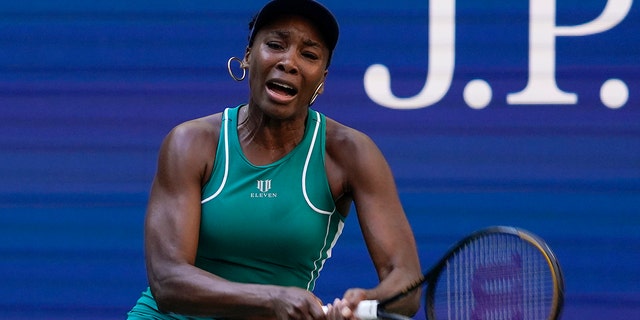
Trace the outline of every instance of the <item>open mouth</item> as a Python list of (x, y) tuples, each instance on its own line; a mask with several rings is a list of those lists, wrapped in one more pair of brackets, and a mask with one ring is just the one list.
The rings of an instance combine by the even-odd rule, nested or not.
[(298, 90), (289, 84), (277, 81), (270, 81), (266, 83), (267, 88), (272, 91), (278, 94), (288, 96), (295, 96), (298, 92)]

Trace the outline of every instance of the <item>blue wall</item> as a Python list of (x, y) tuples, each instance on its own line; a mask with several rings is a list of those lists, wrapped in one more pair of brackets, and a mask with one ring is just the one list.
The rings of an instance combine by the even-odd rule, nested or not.
[[(379, 144), (393, 168), (407, 213), (414, 228), (425, 268), (435, 261), (451, 243), (470, 231), (493, 224), (516, 225), (530, 230), (547, 239), (564, 266), (567, 290), (564, 319), (628, 319), (640, 315), (640, 32), (640, 16), (637, 2), (616, 26), (589, 35), (555, 37), (555, 79), (560, 90), (577, 94), (577, 103), (508, 103), (506, 96), (524, 89), (528, 81), (530, 52), (538, 50), (529, 40), (530, 20), (529, 1), (457, 1), (455, 16), (455, 65), (453, 79), (444, 96), (428, 106), (406, 111), (381, 106), (369, 97), (362, 81), (370, 65), (383, 64), (390, 69), (392, 92), (398, 96), (413, 97), (423, 88), (429, 69), (429, 5), (427, 0), (365, 1), (326, 1), (340, 22), (342, 31), (325, 90), (314, 108), (367, 133)], [(226, 60), (244, 53), (247, 20), (264, 1), (153, 1), (81, 1), (42, 1), (0, 2), (0, 285), (0, 319), (122, 319), (146, 285), (142, 246), (142, 225), (148, 189), (155, 169), (156, 156), (161, 139), (173, 126), (185, 120), (213, 113), (246, 101), (246, 83), (237, 84), (227, 76)], [(357, 217), (351, 216), (341, 239), (318, 284), (317, 294), (326, 301), (341, 295), (345, 287), (374, 285), (375, 276), (357, 228)], [(604, 0), (557, 0), (557, 25), (574, 26), (595, 20), (608, 2)], [(606, 107), (600, 91), (606, 80), (621, 79), (628, 91), (628, 98), (617, 108)], [(472, 108), (463, 93), (473, 79), (482, 79), (491, 89), (491, 100), (481, 108)]]

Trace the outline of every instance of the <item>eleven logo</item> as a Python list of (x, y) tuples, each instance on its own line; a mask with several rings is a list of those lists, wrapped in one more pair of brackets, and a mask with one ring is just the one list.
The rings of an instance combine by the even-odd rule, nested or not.
[(278, 197), (278, 193), (274, 192), (268, 192), (271, 190), (272, 186), (272, 180), (268, 179), (269, 180), (257, 180), (256, 188), (261, 192), (254, 192), (250, 193), (250, 198), (276, 198)]
[(267, 193), (271, 188), (271, 181), (273, 180), (257, 180), (257, 188), (260, 192), (265, 193)]

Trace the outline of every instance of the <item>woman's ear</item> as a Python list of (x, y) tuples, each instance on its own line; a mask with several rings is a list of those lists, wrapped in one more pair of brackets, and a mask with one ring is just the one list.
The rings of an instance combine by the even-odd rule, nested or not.
[(251, 51), (251, 47), (247, 46), (246, 49), (244, 57), (242, 63), (243, 67), (248, 67), (249, 65), (249, 59)]
[(317, 94), (322, 94), (324, 91), (324, 87), (326, 79), (328, 74), (328, 70), (325, 70), (324, 73), (322, 81), (320, 85), (319, 84), (319, 89), (317, 90)]
[(323, 93), (324, 91), (324, 79), (317, 88), (316, 94), (317, 93), (319, 95)]

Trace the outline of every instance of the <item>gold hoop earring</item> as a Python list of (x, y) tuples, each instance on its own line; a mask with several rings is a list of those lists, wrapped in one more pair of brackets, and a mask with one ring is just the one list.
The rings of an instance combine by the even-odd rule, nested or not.
[[(244, 80), (246, 76), (246, 66), (244, 62), (239, 58), (235, 57), (231, 57), (228, 61), (227, 63), (227, 67), (229, 74), (234, 80), (239, 82)], [(241, 77), (237, 77), (233, 72), (231, 68), (231, 62), (236, 61), (240, 64), (240, 68), (242, 69), (242, 75)]]
[(325, 82), (321, 82), (316, 89), (313, 95), (309, 104), (311, 107), (317, 98), (319, 94), (320, 89), (323, 87), (324, 83)]

